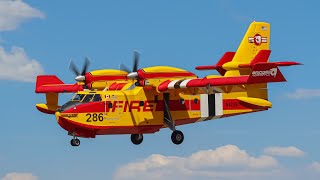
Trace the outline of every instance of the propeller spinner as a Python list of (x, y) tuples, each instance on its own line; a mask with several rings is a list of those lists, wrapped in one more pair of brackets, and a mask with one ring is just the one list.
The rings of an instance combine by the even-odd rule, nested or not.
[(78, 69), (72, 60), (70, 61), (69, 68), (76, 76), (75, 79), (77, 82), (85, 82), (86, 78), (85, 80), (85, 75), (89, 66), (90, 62), (90, 61), (86, 56), (85, 60), (81, 73)]
[(127, 76), (129, 79), (136, 80), (138, 79), (138, 71), (137, 73), (139, 60), (139, 55), (138, 51), (134, 51), (133, 67), (131, 72), (130, 70), (126, 65), (122, 64), (120, 64), (120, 69), (129, 73), (128, 74)]

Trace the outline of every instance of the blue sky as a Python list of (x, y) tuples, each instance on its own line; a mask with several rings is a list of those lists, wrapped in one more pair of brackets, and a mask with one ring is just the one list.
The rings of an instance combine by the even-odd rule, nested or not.
[[(318, 59), (319, 43), (320, 14), (318, 10), (319, 1), (279, 1), (271, 0), (267, 2), (250, 0), (246, 1), (226, 0), (178, 1), (149, 1), (145, 0), (129, 1), (71, 1), (0, 0), (0, 74), (2, 101), (2, 112), (0, 138), (0, 179), (13, 180), (98, 179), (134, 179), (138, 177), (142, 179), (168, 178), (201, 179), (298, 179), (320, 179), (320, 161), (318, 137), (320, 136), (318, 117), (320, 90), (317, 71), (320, 64)], [(146, 135), (143, 143), (139, 147), (131, 144), (129, 135), (113, 136), (100, 136), (95, 139), (81, 139), (81, 147), (73, 148), (69, 145), (70, 137), (56, 122), (55, 117), (42, 114), (36, 110), (35, 103), (44, 102), (44, 95), (34, 93), (35, 74), (55, 74), (68, 83), (73, 83), (74, 76), (67, 68), (71, 58), (80, 66), (87, 55), (91, 60), (90, 69), (117, 68), (121, 62), (131, 65), (133, 50), (138, 49), (141, 54), (140, 67), (159, 65), (168, 65), (183, 68), (203, 76), (212, 72), (195, 72), (194, 66), (214, 64), (225, 51), (235, 51), (249, 25), (253, 20), (271, 22), (271, 61), (291, 60), (300, 62), (305, 65), (281, 69), (289, 82), (270, 84), (269, 89), (270, 99), (273, 103), (273, 108), (268, 111), (178, 127), (185, 133), (185, 142), (179, 146), (173, 145), (170, 139), (171, 131), (165, 128), (156, 134)], [(60, 95), (60, 103), (64, 102), (72, 95)], [(202, 157), (215, 157), (211, 159)]]

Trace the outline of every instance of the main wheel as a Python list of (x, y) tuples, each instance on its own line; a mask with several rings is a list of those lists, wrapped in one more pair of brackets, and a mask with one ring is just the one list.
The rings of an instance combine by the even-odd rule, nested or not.
[(171, 139), (174, 144), (178, 145), (182, 143), (184, 139), (184, 136), (182, 132), (178, 130), (176, 130), (172, 132)]
[(78, 139), (72, 139), (70, 142), (72, 146), (79, 146), (80, 144), (80, 140)]
[(142, 143), (143, 139), (143, 134), (131, 134), (131, 140), (133, 144), (138, 145)]

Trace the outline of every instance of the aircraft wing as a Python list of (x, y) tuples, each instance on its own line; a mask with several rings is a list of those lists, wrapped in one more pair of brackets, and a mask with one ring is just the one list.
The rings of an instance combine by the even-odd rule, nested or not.
[(163, 92), (170, 89), (185, 88), (197, 87), (220, 86), (234, 85), (249, 84), (261, 83), (276, 82), (282, 82), (286, 80), (278, 68), (278, 65), (275, 63), (256, 63), (253, 67), (250, 75), (239, 76), (229, 77), (205, 78), (190, 79), (174, 80), (169, 80), (162, 83), (157, 87), (159, 92)]
[(39, 75), (41, 76), (37, 76), (35, 93), (62, 93), (75, 92), (83, 90), (83, 86), (78, 84), (66, 84), (62, 82), (59, 78), (54, 75)]

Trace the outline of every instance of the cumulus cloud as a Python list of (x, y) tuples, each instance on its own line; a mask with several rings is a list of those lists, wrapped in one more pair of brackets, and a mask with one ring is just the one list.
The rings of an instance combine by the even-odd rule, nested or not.
[(320, 173), (320, 163), (318, 162), (314, 162), (310, 165), (310, 169), (318, 173)]
[(295, 157), (299, 157), (304, 156), (305, 153), (301, 150), (296, 147), (292, 146), (286, 147), (281, 147), (275, 146), (273, 147), (269, 147), (264, 149), (264, 153), (269, 155), (276, 156), (280, 156)]
[(320, 97), (320, 89), (298, 89), (294, 92), (290, 93), (289, 92), (286, 96), (292, 99), (309, 99), (313, 98)]
[(35, 18), (44, 18), (45, 16), (42, 12), (32, 7), (25, 3), (21, 0), (0, 0), (0, 31), (7, 31), (15, 29), (23, 22), (30, 19)]
[(239, 149), (236, 145), (227, 145), (211, 150), (199, 151), (188, 157), (169, 156), (165, 156), (158, 154), (154, 154), (142, 160), (125, 165), (119, 168), (114, 175), (114, 179), (118, 180), (121, 179), (177, 179), (175, 178), (184, 179), (240, 179), (269, 179), (275, 176), (282, 176), (278, 162), (273, 157), (264, 155), (257, 157), (250, 155), (244, 150)]
[(12, 172), (14, 173), (9, 173), (5, 175), (2, 179), (3, 180), (38, 180), (38, 178), (30, 173), (20, 173)]
[(28, 57), (23, 48), (15, 47), (12, 48), (10, 52), (6, 52), (4, 48), (0, 46), (0, 79), (11, 80), (16, 80), (26, 82), (34, 82), (35, 80), (36, 75), (41, 74), (44, 72), (42, 66), (35, 60)]

